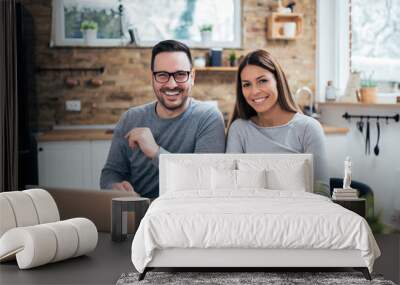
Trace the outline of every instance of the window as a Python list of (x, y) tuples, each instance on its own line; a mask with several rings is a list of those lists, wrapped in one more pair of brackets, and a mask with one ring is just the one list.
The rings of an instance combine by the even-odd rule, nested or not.
[[(169, 39), (176, 39), (184, 42), (193, 47), (241, 47), (241, 0), (149, 0), (145, 1), (139, 0), (53, 0), (53, 21), (52, 44), (61, 46), (76, 45), (84, 45), (83, 33), (80, 28), (83, 21), (92, 21), (97, 23), (97, 38), (94, 46), (121, 46), (128, 45), (133, 37), (139, 46), (152, 46), (160, 40)], [(212, 39), (209, 43), (201, 40), (200, 27), (205, 25), (212, 26)]]
[(351, 70), (361, 72), (361, 77), (374, 79), (378, 82), (379, 90), (383, 93), (399, 92), (400, 76), (400, 17), (400, 1), (394, 0), (386, 0), (382, 1), (370, 0), (351, 0)]
[(53, 9), (52, 44), (58, 46), (70, 46), (85, 45), (81, 28), (82, 21), (94, 21), (97, 25), (97, 38), (95, 42), (95, 46), (116, 46), (126, 44), (130, 41), (124, 34), (123, 28), (121, 25), (122, 19), (122, 15), (119, 10), (119, 1), (113, 0), (53, 0)]

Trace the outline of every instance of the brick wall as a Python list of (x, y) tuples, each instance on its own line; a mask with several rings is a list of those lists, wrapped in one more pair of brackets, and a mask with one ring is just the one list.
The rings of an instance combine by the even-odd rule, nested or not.
[[(121, 114), (130, 107), (146, 103), (155, 99), (150, 82), (149, 64), (151, 51), (147, 48), (49, 48), (51, 25), (51, 0), (23, 0), (24, 5), (32, 14), (34, 18), (36, 35), (35, 49), (36, 57), (36, 65), (41, 67), (76, 66), (92, 67), (97, 66), (105, 66), (105, 71), (102, 75), (91, 72), (81, 73), (37, 72), (36, 77), (36, 91), (38, 100), (39, 128), (43, 130), (50, 128), (55, 124), (112, 124), (117, 122)], [(294, 41), (266, 40), (267, 18), (271, 11), (271, 4), (275, 0), (242, 0), (243, 6), (243, 50), (236, 50), (237, 55), (245, 54), (249, 51), (261, 48), (270, 51), (280, 62), (287, 74), (292, 92), (305, 84), (314, 90), (315, 82), (316, 11), (315, 0), (297, 0), (296, 12), (303, 13), (304, 17), (303, 27), (304, 31), (302, 38)], [(231, 113), (234, 104), (235, 84), (235, 73), (197, 73), (193, 96), (201, 100), (218, 100), (221, 111)], [(65, 112), (65, 100), (77, 99), (81, 100), (82, 108), (81, 113)], [(65, 85), (66, 77), (79, 80), (79, 85), (72, 88)], [(93, 78), (101, 78), (104, 82), (103, 86), (95, 87), (88, 82)], [(206, 53), (206, 50), (193, 50), (194, 56)], [(226, 50), (223, 55), (226, 59), (231, 50)]]

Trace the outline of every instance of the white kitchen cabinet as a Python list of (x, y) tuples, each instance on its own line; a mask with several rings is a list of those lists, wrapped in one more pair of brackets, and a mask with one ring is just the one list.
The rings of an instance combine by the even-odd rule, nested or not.
[(111, 141), (109, 140), (98, 140), (94, 141), (91, 141), (90, 156), (91, 154), (91, 175), (92, 179), (91, 184), (94, 190), (99, 188), (101, 171), (103, 168), (106, 161), (109, 150), (111, 145)]
[(38, 143), (38, 159), (39, 181), (39, 186), (93, 189), (99, 189), (99, 185), (100, 173), (105, 163), (111, 142), (106, 140), (97, 141), (44, 141)]

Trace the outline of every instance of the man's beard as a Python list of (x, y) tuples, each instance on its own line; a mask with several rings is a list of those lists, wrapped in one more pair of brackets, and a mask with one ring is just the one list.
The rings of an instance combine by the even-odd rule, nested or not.
[(160, 93), (157, 97), (159, 98), (157, 98), (161, 105), (166, 109), (172, 111), (182, 108), (186, 103), (186, 102), (189, 97), (190, 96), (182, 96), (182, 100), (180, 104), (179, 105), (169, 106), (168, 105), (165, 101), (164, 98), (164, 96), (169, 96), (164, 93), (166, 90), (169, 91), (177, 91), (181, 93), (185, 91), (181, 88), (170, 89), (162, 88), (161, 90), (160, 88)]

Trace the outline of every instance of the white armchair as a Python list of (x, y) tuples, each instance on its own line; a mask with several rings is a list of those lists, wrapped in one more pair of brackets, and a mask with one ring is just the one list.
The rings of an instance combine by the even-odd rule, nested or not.
[(85, 218), (77, 218), (61, 221), (57, 206), (51, 195), (46, 191), (42, 189), (29, 189), (31, 190), (7, 192), (0, 193), (0, 262), (16, 258), (18, 265), (20, 269), (26, 269), (82, 255), (94, 250), (97, 244), (98, 235), (96, 226), (89, 220)]

